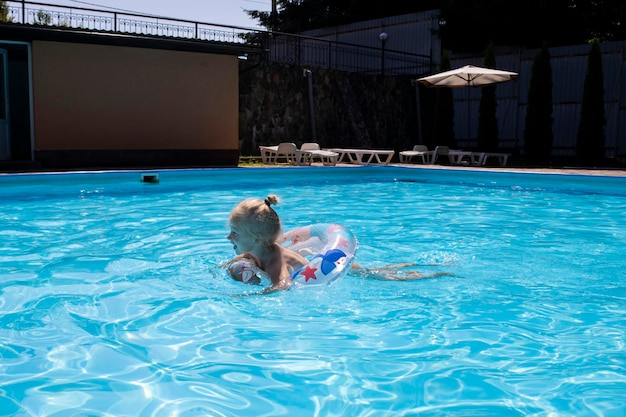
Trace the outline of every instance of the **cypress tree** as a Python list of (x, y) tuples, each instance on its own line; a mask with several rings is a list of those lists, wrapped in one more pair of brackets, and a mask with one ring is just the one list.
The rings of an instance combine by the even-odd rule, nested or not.
[(539, 163), (548, 163), (551, 158), (553, 139), (552, 123), (553, 125), (552, 71), (549, 51), (545, 42), (543, 47), (536, 55), (532, 66), (524, 131), (524, 140), (526, 155), (530, 162)]
[(576, 158), (579, 163), (585, 165), (594, 165), (601, 164), (605, 157), (605, 144), (606, 140), (605, 131), (604, 84), (603, 69), (602, 64), (601, 51), (598, 42), (592, 42), (589, 54), (581, 107), (581, 114), (577, 137), (576, 150)]
[[(494, 152), (498, 150), (499, 135), (496, 114), (497, 105), (496, 94), (496, 84), (481, 87), (481, 95), (479, 109), (479, 117), (477, 147), (480, 151)], [(484, 61), (484, 67), (494, 69), (496, 68), (495, 54), (493, 46), (493, 42), (490, 42), (486, 50)]]
[[(437, 144), (447, 146), (451, 148), (456, 148), (456, 142), (454, 128), (454, 108), (452, 92), (451, 88), (438, 88), (436, 93), (435, 116), (435, 135)], [(439, 69), (442, 72), (450, 70), (450, 60), (448, 51), (443, 48), (441, 61)]]
[(12, 20), (9, 16), (9, 10), (8, 6), (5, 1), (0, 1), (0, 22), (11, 22)]

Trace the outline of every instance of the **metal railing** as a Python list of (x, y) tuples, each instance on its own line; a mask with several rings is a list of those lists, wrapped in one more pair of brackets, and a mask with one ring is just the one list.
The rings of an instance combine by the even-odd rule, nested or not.
[(413, 76), (431, 72), (432, 61), (430, 56), (402, 52), (374, 47), (288, 34), (273, 34), (269, 43), (269, 61), (293, 65), (318, 67), (344, 71), (386, 75), (390, 76), (409, 75)]
[(255, 29), (226, 25), (169, 18), (161, 16), (144, 15), (122, 12), (78, 7), (60, 6), (43, 3), (26, 1), (7, 1), (8, 11), (8, 22), (29, 25), (47, 26), (76, 29), (98, 32), (112, 32), (150, 36), (202, 40), (207, 41), (242, 44), (247, 43), (248, 35)]
[(243, 45), (267, 54), (267, 61), (295, 65), (317, 67), (344, 71), (391, 75), (418, 75), (430, 72), (432, 62), (430, 56), (409, 53), (297, 35), (227, 25), (170, 18), (161, 16), (145, 15), (80, 7), (58, 6), (44, 3), (21, 0), (22, 1), (7, 1), (9, 23), (38, 26), (45, 26), (98, 32), (130, 34), (157, 37), (195, 40)]

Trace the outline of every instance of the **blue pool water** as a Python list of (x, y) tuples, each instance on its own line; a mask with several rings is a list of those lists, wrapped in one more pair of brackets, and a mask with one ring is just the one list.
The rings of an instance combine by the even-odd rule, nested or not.
[[(160, 184), (140, 183), (138, 172), (0, 176), (0, 415), (7, 416), (527, 416), (624, 416), (626, 409), (626, 178), (415, 169), (391, 167), (336, 167), (258, 168), (160, 172)], [(311, 223), (338, 222), (350, 228), (360, 241), (357, 263), (373, 268), (400, 262), (417, 262), (420, 273), (448, 272), (454, 275), (419, 281), (393, 282), (368, 279), (353, 273), (328, 287), (296, 289), (267, 296), (244, 296), (260, 289), (231, 281), (219, 266), (233, 255), (226, 222), (230, 209), (245, 197), (264, 197), (271, 192), (283, 199), (277, 208), (286, 229)]]

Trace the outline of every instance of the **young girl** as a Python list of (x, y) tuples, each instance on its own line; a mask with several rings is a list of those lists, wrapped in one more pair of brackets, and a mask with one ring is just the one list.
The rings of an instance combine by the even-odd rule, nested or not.
[[(232, 210), (229, 218), (230, 232), (226, 238), (232, 243), (237, 256), (225, 265), (234, 279), (253, 284), (260, 283), (257, 267), (264, 271), (263, 276), (269, 278), (272, 284), (262, 292), (264, 293), (291, 288), (292, 281), (291, 277), (293, 273), (309, 262), (307, 259), (294, 251), (284, 248), (277, 243), (282, 235), (281, 221), (272, 206), (278, 204), (279, 200), (275, 195), (268, 195), (265, 200), (255, 199), (247, 199), (240, 203)], [(380, 280), (410, 280), (432, 278), (452, 274), (446, 273), (435, 273), (431, 275), (423, 275), (416, 271), (405, 270), (417, 264), (408, 264), (389, 265), (375, 269), (369, 269), (362, 267), (355, 262), (352, 267), (360, 276)], [(247, 262), (236, 262), (243, 260)], [(249, 267), (249, 271), (244, 270)]]
[[(278, 204), (279, 200), (275, 195), (269, 195), (264, 200), (256, 199), (247, 199), (240, 203), (232, 210), (229, 218), (230, 232), (226, 238), (232, 243), (237, 256), (226, 265), (228, 267), (238, 260), (245, 259), (253, 263), (259, 268), (266, 272), (272, 284), (262, 292), (270, 292), (287, 289), (292, 285), (291, 275), (297, 270), (306, 264), (308, 260), (297, 253), (282, 247), (276, 243), (282, 233), (281, 223), (277, 213), (271, 206)], [(254, 283), (259, 283), (255, 279)]]

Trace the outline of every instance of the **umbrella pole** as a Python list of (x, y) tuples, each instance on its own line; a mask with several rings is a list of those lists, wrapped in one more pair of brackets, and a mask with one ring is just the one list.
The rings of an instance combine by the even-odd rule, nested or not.
[(468, 144), (471, 138), (471, 131), (470, 110), (470, 83), (468, 80), (467, 95), (467, 142)]
[(423, 145), (422, 129), (421, 112), (419, 87), (419, 83), (414, 83), (415, 88), (416, 100), (417, 117), (418, 129), (418, 143)]

